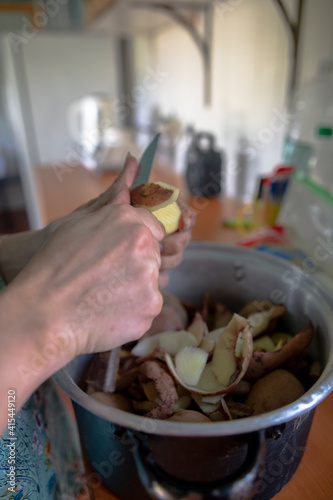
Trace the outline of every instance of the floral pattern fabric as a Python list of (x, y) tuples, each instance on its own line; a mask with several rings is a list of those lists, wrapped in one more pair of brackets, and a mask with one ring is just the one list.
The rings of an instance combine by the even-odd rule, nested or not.
[[(0, 438), (0, 499), (13, 500), (77, 500), (82, 492), (85, 491), (84, 470), (81, 455), (77, 427), (74, 419), (57, 390), (53, 381), (49, 379), (39, 387), (21, 409), (17, 410), (15, 421), (15, 441), (11, 440), (7, 430)], [(15, 443), (15, 464), (14, 487), (10, 483), (9, 444)]]
[(69, 413), (66, 406), (59, 395), (52, 380), (48, 380), (36, 391), (16, 415), (15, 432), (16, 439), (15, 444), (15, 489), (9, 487), (8, 444), (12, 443), (7, 433), (4, 433), (0, 442), (0, 499), (13, 500), (76, 500), (84, 490), (84, 470), (81, 458), (78, 435), (74, 419)]

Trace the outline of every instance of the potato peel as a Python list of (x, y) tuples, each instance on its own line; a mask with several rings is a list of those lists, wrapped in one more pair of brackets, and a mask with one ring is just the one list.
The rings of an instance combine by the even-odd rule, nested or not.
[[(222, 324), (213, 321), (219, 306), (208, 298), (200, 315), (193, 304), (186, 305), (183, 329), (172, 328), (168, 331), (163, 330), (149, 338), (142, 338), (131, 351), (123, 351), (119, 368), (116, 391), (124, 394), (127, 404), (131, 404), (131, 410), (146, 417), (187, 422), (195, 421), (216, 422), (244, 418), (273, 409), (265, 406), (255, 408), (248, 404), (257, 392), (252, 389), (261, 387), (256, 397), (263, 397), (261, 384), (265, 384), (265, 400), (275, 400), (274, 408), (289, 403), (280, 393), (291, 391), (287, 383), (281, 383), (278, 390), (271, 382), (276, 374), (283, 373), (292, 381), (292, 373), (298, 381), (293, 399), (297, 397), (317, 380), (321, 372), (321, 364), (305, 352), (314, 337), (314, 330), (311, 324), (295, 335), (276, 330), (277, 321), (286, 310), (285, 305), (275, 305), (268, 301), (254, 301), (246, 305), (239, 314), (234, 314), (227, 325), (223, 325), (227, 309), (221, 305)], [(95, 357), (85, 380), (87, 387), (86, 392), (105, 404), (113, 406), (108, 394), (96, 391), (96, 386), (102, 382), (109, 353), (103, 353)], [(189, 317), (194, 319), (188, 325)]]
[(311, 324), (293, 337), (290, 341), (285, 344), (278, 350), (271, 352), (254, 352), (245, 376), (246, 379), (251, 380), (256, 379), (272, 371), (302, 353), (310, 344), (314, 335), (314, 331), (312, 325)]
[(202, 349), (195, 347), (185, 347), (178, 352), (175, 357), (175, 368), (180, 378), (188, 384), (191, 385), (196, 385), (200, 378), (203, 370), (206, 364), (208, 357), (208, 352)]
[(150, 211), (155, 211), (164, 207), (176, 201), (179, 195), (179, 188), (172, 186), (162, 182), (152, 182), (143, 184), (131, 190), (131, 204), (136, 207), (140, 208), (144, 208)]
[(203, 338), (203, 337), (208, 335), (208, 330), (207, 325), (203, 319), (200, 313), (196, 313), (191, 323), (187, 328), (187, 331), (191, 333), (196, 337), (199, 346)]
[(242, 308), (239, 314), (249, 320), (251, 324), (252, 328), (252, 333), (253, 339), (259, 335), (269, 329), (271, 330), (275, 325), (278, 318), (282, 316), (286, 311), (286, 307), (282, 304), (273, 304), (268, 301), (253, 301), (248, 304)]
[(160, 366), (159, 362), (153, 361), (145, 361), (140, 367), (140, 372), (155, 383), (157, 394), (158, 392), (158, 398), (156, 402), (156, 406), (149, 411), (146, 415), (148, 417), (160, 419), (166, 418), (172, 414), (174, 410), (174, 406), (178, 399), (178, 395), (174, 381), (166, 370)]
[[(217, 345), (221, 345), (224, 343), (230, 349), (235, 348), (239, 336), (242, 335), (242, 345), (241, 356), (236, 361), (236, 369), (230, 378), (230, 382), (226, 387), (217, 381), (216, 388), (210, 390), (206, 390), (200, 387), (200, 379), (197, 385), (193, 386), (186, 384), (179, 376), (176, 369), (174, 361), (171, 355), (165, 352), (165, 360), (171, 374), (177, 382), (190, 392), (194, 394), (209, 396), (217, 395), (226, 393), (233, 389), (244, 376), (248, 368), (252, 355), (252, 339), (251, 328), (248, 321), (243, 318), (239, 319), (238, 315), (234, 315), (231, 327), (228, 326), (221, 334), (225, 336), (221, 341), (220, 338)], [(212, 361), (206, 364), (206, 367), (211, 366)]]
[(185, 330), (181, 330), (179, 331), (163, 332), (143, 339), (137, 343), (135, 347), (132, 349), (131, 354), (137, 357), (147, 356), (156, 349), (159, 348), (163, 349), (170, 354), (176, 355), (179, 350), (184, 347), (196, 347), (198, 344), (196, 337), (191, 333)]

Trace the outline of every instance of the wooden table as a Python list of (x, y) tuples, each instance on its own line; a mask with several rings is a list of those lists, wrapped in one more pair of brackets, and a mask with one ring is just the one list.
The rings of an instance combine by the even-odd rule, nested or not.
[[(332, 430), (333, 410), (333, 393), (317, 407), (306, 450), (302, 461), (297, 471), (291, 480), (280, 493), (275, 496), (273, 500), (333, 500), (333, 434)], [(37, 176), (43, 208), (43, 216), (45, 223), (67, 213), (91, 198), (96, 196), (110, 184), (115, 177), (114, 173), (107, 174), (100, 176), (87, 171), (81, 167), (77, 167), (64, 175), (63, 182), (59, 182), (52, 168), (37, 170)], [(193, 232), (193, 240), (199, 240), (214, 241), (223, 243), (236, 244), (244, 234), (231, 229), (226, 229), (221, 222), (223, 218), (233, 216), (236, 208), (232, 201), (204, 200), (189, 198), (188, 203), (197, 211), (197, 222)], [(94, 489), (92, 493), (94, 500), (118, 500), (104, 485)], [(152, 175), (153, 180), (162, 180), (176, 184), (182, 184), (172, 172), (160, 171), (156, 170)], [(86, 463), (87, 473), (91, 472), (90, 466)]]

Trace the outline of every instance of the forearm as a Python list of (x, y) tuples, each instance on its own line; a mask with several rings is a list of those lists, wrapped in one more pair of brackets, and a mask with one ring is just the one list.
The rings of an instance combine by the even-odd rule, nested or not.
[(27, 290), (21, 290), (13, 284), (0, 292), (0, 340), (1, 344), (0, 357), (0, 434), (7, 428), (9, 415), (8, 395), (15, 391), (15, 412), (19, 412), (19, 409), (38, 386), (55, 372), (67, 364), (71, 358), (66, 349), (56, 341), (54, 336), (47, 323), (47, 319), (42, 310), (35, 307), (32, 311), (27, 294)]
[(9, 235), (0, 236), (0, 271), (6, 283), (10, 283), (30, 260), (44, 243), (47, 237), (47, 228), (37, 231), (30, 231)]

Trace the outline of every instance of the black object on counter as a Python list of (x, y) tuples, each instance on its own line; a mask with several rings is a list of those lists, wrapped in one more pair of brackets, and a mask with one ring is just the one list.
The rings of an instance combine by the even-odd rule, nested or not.
[(188, 151), (187, 158), (186, 183), (190, 191), (193, 195), (208, 198), (218, 197), (221, 193), (221, 180), (222, 160), (221, 153), (214, 149), (215, 138), (212, 134), (203, 132), (195, 135)]

